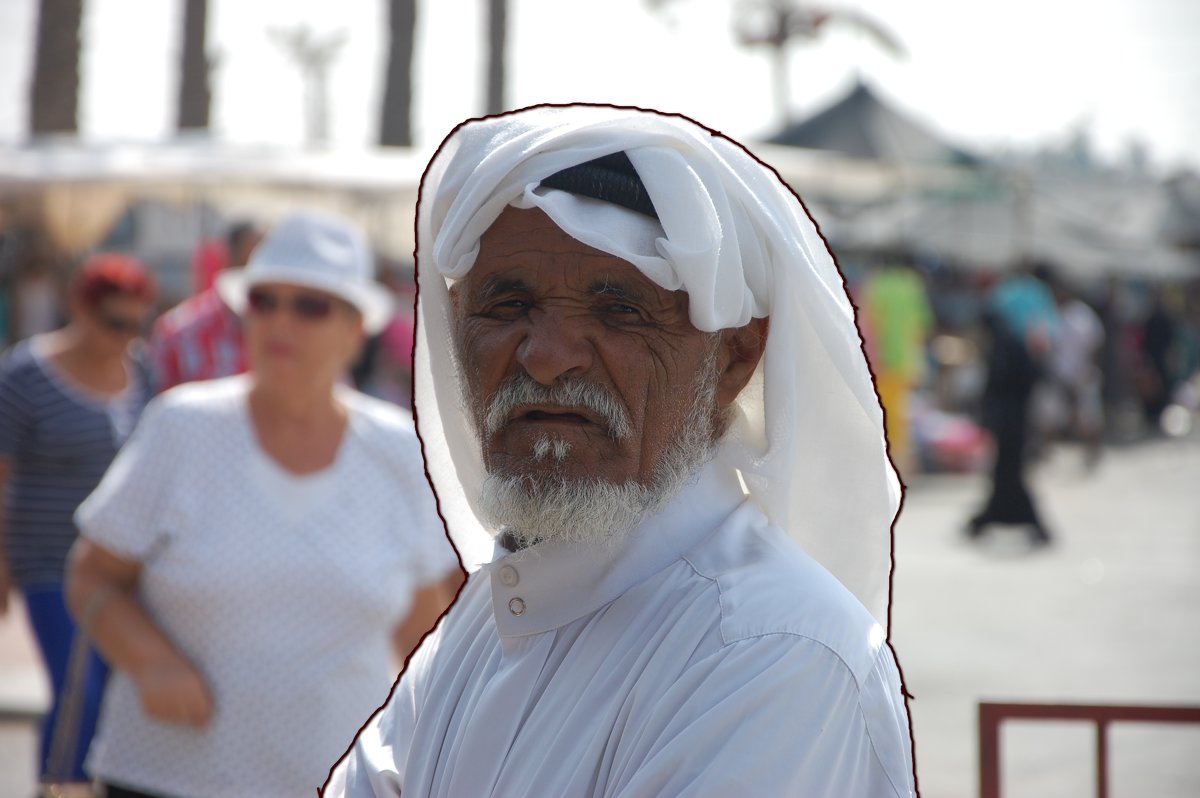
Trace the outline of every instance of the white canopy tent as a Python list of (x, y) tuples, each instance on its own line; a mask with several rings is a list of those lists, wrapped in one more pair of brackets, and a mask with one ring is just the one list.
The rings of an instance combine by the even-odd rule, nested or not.
[(363, 227), (379, 253), (397, 260), (411, 260), (414, 244), (413, 218), (418, 184), (428, 154), (404, 151), (292, 153), (269, 149), (229, 148), (207, 143), (152, 145), (86, 146), (65, 142), (33, 147), (0, 149), (0, 202), (36, 215), (59, 250), (77, 256), (99, 245), (121, 215), (139, 203), (179, 209), (179, 215), (159, 214), (141, 244), (155, 252), (172, 245), (189, 254), (202, 238), (222, 235), (222, 219), (248, 218), (267, 224), (293, 207), (319, 208), (346, 217)]
[[(1144, 178), (1023, 173), (998, 167), (866, 158), (828, 151), (757, 142), (750, 149), (796, 189), (835, 250), (905, 249), (933, 254), (968, 268), (1008, 269), (1028, 256), (1048, 258), (1078, 277), (1113, 275), (1165, 279), (1195, 277), (1200, 271), (1195, 252), (1172, 247), (1162, 227), (1174, 211), (1172, 185)], [(76, 256), (98, 245), (120, 216), (139, 202), (182, 209), (175, 218), (159, 213), (142, 243), (152, 254), (172, 245), (189, 254), (201, 238), (221, 235), (222, 219), (249, 218), (268, 224), (292, 207), (315, 207), (350, 218), (366, 231), (380, 255), (402, 261), (410, 261), (414, 246), (414, 216), (419, 179), (431, 153), (410, 151), (288, 152), (265, 148), (234, 148), (200, 141), (149, 145), (85, 146), (70, 142), (0, 150), (0, 200), (33, 205), (58, 248)]]
[(834, 249), (877, 251), (903, 250), (936, 256), (967, 269), (1009, 270), (1029, 258), (1049, 261), (1079, 281), (1112, 276), (1160, 281), (1200, 278), (1200, 259), (1195, 252), (1174, 246), (1161, 230), (1171, 202), (1163, 184), (1154, 181), (1122, 179), (1090, 180), (1019, 179), (1008, 177), (994, 193), (976, 196), (898, 195), (886, 201), (842, 213), (828, 232)]

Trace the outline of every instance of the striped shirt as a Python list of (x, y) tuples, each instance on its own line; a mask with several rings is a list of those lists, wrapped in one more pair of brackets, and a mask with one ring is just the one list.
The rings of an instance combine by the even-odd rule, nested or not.
[(116, 396), (104, 397), (72, 383), (41, 352), (38, 336), (15, 344), (0, 365), (0, 455), (12, 461), (12, 473), (3, 490), (6, 551), (14, 582), (21, 587), (62, 584), (66, 554), (78, 534), (73, 519), (74, 510), (96, 487), (148, 398), (148, 390), (133, 368), (128, 389)]
[(210, 289), (182, 302), (160, 317), (153, 327), (149, 345), (156, 394), (182, 383), (235, 375), (247, 370), (240, 318), (220, 298), (215, 289)]

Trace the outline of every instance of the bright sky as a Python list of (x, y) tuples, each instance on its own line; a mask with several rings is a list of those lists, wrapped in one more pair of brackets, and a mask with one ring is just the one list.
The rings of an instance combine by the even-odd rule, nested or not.
[[(1155, 165), (1200, 167), (1200, 4), (1191, 0), (1018, 0), (989, 4), (949, 0), (838, 0), (832, 7), (857, 9), (884, 23), (905, 46), (909, 56), (899, 61), (879, 51), (864, 35), (843, 28), (818, 43), (795, 48), (791, 60), (793, 107), (798, 116), (819, 109), (862, 75), (884, 96), (961, 145), (978, 149), (1059, 145), (1084, 125), (1101, 155), (1115, 157), (1135, 138), (1148, 144)], [(767, 134), (775, 122), (766, 53), (739, 49), (729, 23), (738, 0), (677, 0), (656, 16), (643, 0), (510, 0), (509, 98), (517, 106), (549, 101), (615, 102), (683, 112), (738, 139)], [(209, 44), (220, 60), (214, 87), (215, 133), (226, 142), (298, 145), (303, 137), (302, 85), (298, 74), (266, 30), (306, 22), (320, 35), (344, 29), (350, 38), (332, 69), (332, 135), (336, 146), (367, 147), (375, 135), (383, 69), (383, 0), (210, 0)], [(168, 136), (172, 127), (180, 3), (157, 0), (85, 0), (81, 130), (89, 141), (156, 140)], [(483, 0), (425, 0), (419, 3), (416, 132), (418, 145), (431, 149), (459, 120), (482, 113)], [(36, 0), (0, 0), (0, 142), (19, 143), (25, 136)]]

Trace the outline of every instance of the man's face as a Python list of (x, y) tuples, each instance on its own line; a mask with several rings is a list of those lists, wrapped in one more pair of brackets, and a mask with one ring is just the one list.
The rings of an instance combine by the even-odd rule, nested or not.
[[(481, 239), (479, 255), (470, 273), (451, 288), (458, 321), (456, 337), (472, 414), (481, 433), (484, 461), (489, 472), (512, 476), (552, 476), (573, 480), (650, 484), (665, 447), (676, 437), (690, 407), (696, 378), (712, 354), (712, 338), (690, 325), (686, 293), (664, 291), (625, 261), (589, 247), (560, 230), (542, 211), (507, 208)], [(522, 402), (488, 427), (484, 420), (489, 406), (504, 382), (523, 375), (548, 388), (567, 377), (590, 383), (612, 396), (628, 421), (628, 432), (619, 438), (602, 415), (588, 407)], [(562, 458), (546, 456), (548, 440)], [(717, 369), (724, 360), (718, 352)]]
[(253, 252), (263, 239), (263, 232), (255, 229), (248, 229), (238, 237), (231, 248), (229, 267), (234, 268), (240, 268), (246, 266)]
[(93, 347), (115, 353), (124, 352), (133, 340), (140, 335), (152, 311), (152, 302), (131, 295), (115, 293), (104, 297), (96, 307), (87, 307), (77, 301), (71, 318), (86, 331), (87, 337)]

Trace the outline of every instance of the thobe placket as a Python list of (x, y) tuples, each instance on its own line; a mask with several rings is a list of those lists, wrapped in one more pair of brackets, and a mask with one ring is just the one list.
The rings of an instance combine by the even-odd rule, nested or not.
[(487, 719), (485, 723), (467, 723), (460, 748), (469, 758), (469, 762), (460, 762), (451, 775), (449, 795), (487, 795), (492, 794), (508, 751), (521, 728), (529, 707), (534, 703), (532, 695), (553, 642), (553, 632), (525, 637), (502, 638), (502, 659), (498, 670), (489, 680), (471, 709), (471, 717)]
[(645, 521), (620, 547), (544, 544), (512, 553), (498, 546), (493, 562), (483, 567), (491, 583), (492, 607), (501, 650), (500, 665), (471, 701), (456, 750), (469, 753), (469, 762), (456, 762), (448, 795), (490, 795), (496, 790), (502, 766), (534, 703), (558, 629), (604, 606), (632, 587), (677, 560), (680, 555), (713, 529), (745, 499), (734, 474), (707, 467), (663, 513)]

